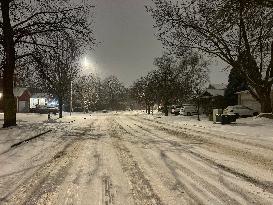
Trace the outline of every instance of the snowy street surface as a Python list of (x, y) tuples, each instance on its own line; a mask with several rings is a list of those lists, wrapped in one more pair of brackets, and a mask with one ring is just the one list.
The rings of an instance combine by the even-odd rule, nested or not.
[[(72, 117), (66, 115), (61, 121), (54, 116), (52, 121), (47, 122), (47, 115), (31, 114), (18, 114), (18, 127), (4, 129), (0, 127), (0, 204), (18, 205), (22, 204), (31, 205), (38, 204), (51, 205), (83, 205), (87, 204), (96, 205), (149, 205), (220, 204), (273, 204), (273, 131), (272, 120), (266, 120), (250, 118), (238, 120), (237, 124), (227, 125), (222, 126), (205, 120), (199, 122), (193, 117), (174, 116), (166, 117), (158, 115), (149, 116), (139, 112), (114, 112), (110, 113), (79, 114), (73, 113)], [(48, 130), (52, 131), (28, 142), (11, 148), (11, 145), (44, 132)], [(3, 117), (0, 113), (0, 124)]]

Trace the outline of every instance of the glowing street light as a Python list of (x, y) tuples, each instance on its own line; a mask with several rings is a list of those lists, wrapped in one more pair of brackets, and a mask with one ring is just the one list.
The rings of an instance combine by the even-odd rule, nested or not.
[(90, 64), (89, 63), (87, 59), (87, 57), (84, 57), (83, 64), (84, 67), (86, 67)]
[(84, 69), (88, 69), (91, 65), (91, 64), (88, 59), (89, 58), (85, 57), (84, 58), (82, 62), (82, 65)]
[(89, 56), (85, 56), (80, 62), (82, 69), (83, 73), (85, 71), (93, 72), (91, 73), (96, 73), (96, 66), (94, 66), (98, 63), (91, 61), (93, 60), (87, 57)]

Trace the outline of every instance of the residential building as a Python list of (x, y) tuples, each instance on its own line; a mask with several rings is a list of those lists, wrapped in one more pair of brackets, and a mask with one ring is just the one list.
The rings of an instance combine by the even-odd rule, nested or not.
[[(238, 95), (238, 105), (243, 105), (258, 111), (261, 112), (261, 105), (251, 94), (248, 90), (244, 90), (246, 91), (237, 92), (236, 94)], [(271, 92), (272, 106), (273, 108), (273, 90), (271, 90)]]
[(31, 94), (27, 88), (21, 87), (15, 87), (13, 90), (14, 95), (16, 99), (17, 112), (29, 112), (29, 106)]
[(48, 99), (48, 94), (44, 93), (33, 93), (35, 94), (31, 95), (30, 100), (30, 108), (35, 108), (38, 104), (39, 106), (43, 106), (47, 105)]
[[(18, 112), (29, 112), (29, 102), (31, 94), (27, 88), (19, 87), (15, 87), (13, 90), (14, 95), (16, 102), (17, 113)], [(0, 111), (3, 111), (3, 90), (4, 89), (0, 88)]]
[[(15, 73), (13, 81), (14, 85), (13, 91), (16, 102), (17, 113), (18, 112), (28, 112), (29, 110), (29, 102), (31, 94), (29, 90), (26, 88), (17, 86), (19, 83), (19, 81)], [(3, 77), (0, 71), (0, 111), (3, 111)]]
[(200, 99), (201, 106), (204, 111), (204, 113), (209, 114), (211, 113), (213, 109), (223, 109), (226, 107), (226, 103), (224, 97), (225, 91), (227, 86), (224, 84), (210, 84), (203, 94), (201, 94)]

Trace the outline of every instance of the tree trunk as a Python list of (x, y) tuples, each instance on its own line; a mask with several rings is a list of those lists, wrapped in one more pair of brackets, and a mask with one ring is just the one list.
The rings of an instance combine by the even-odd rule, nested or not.
[(258, 93), (259, 98), (260, 100), (261, 108), (261, 112), (264, 113), (272, 113), (272, 107), (270, 93), (271, 93), (271, 89), (268, 89), (268, 91), (264, 90), (263, 90), (259, 92)]
[(200, 100), (198, 96), (197, 103), (197, 109), (198, 121), (200, 121)]
[(59, 99), (59, 118), (62, 118), (63, 116), (63, 112), (62, 114), (63, 110), (62, 107), (63, 109), (63, 101), (62, 97), (57, 98)]
[(151, 108), (149, 104), (148, 105), (148, 115), (152, 114), (151, 113)]
[(168, 116), (168, 103), (164, 103), (164, 112), (165, 116)]
[(147, 104), (145, 104), (145, 113), (148, 113)]
[(271, 93), (271, 86), (273, 85), (266, 85), (268, 86), (259, 87), (255, 87), (255, 92), (250, 90), (250, 93), (254, 99), (255, 99), (260, 103), (261, 107), (261, 112), (264, 113), (272, 113), (272, 108)]
[(3, 35), (3, 45), (5, 56), (4, 68), (3, 73), (3, 94), (4, 116), (4, 122), (3, 127), (15, 126), (16, 124), (16, 103), (13, 92), (13, 79), (15, 67), (15, 44), (13, 38), (13, 30), (10, 22), (9, 11), (10, 10), (9, 6), (10, 2), (9, 1), (5, 1), (1, 0), (1, 7), (3, 26), (2, 25)]

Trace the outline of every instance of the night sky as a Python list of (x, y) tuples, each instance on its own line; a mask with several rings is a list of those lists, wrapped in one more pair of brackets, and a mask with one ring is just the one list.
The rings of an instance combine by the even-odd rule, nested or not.
[[(90, 66), (89, 72), (93, 72), (94, 68), (96, 73), (104, 77), (112, 74), (117, 76), (125, 85), (129, 85), (140, 76), (146, 75), (148, 71), (154, 69), (153, 62), (154, 57), (161, 56), (163, 50), (160, 41), (156, 40), (154, 35), (155, 31), (153, 27), (153, 20), (149, 14), (145, 10), (145, 5), (149, 4), (149, 0), (95, 0), (96, 8), (95, 30), (97, 41), (101, 42), (99, 46), (94, 51), (88, 52), (87, 56)], [(220, 71), (224, 68), (223, 63), (219, 62), (211, 66), (210, 79), (212, 83), (221, 83), (227, 81), (228, 73)]]

